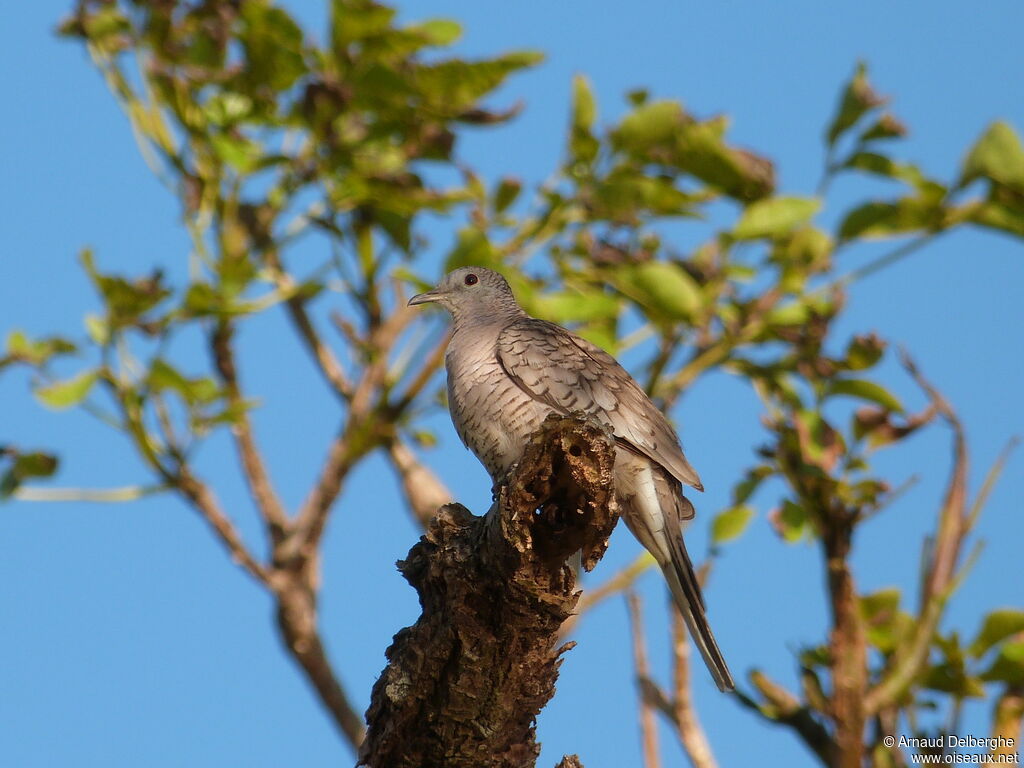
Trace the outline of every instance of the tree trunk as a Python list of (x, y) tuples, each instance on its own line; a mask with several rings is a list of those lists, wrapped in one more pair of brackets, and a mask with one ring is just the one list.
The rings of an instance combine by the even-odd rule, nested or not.
[[(398, 567), (418, 593), (423, 613), (414, 625), (399, 631), (386, 654), (389, 663), (375, 685), (367, 714), (368, 732), (360, 754), (360, 764), (375, 768), (521, 768), (534, 765), (540, 750), (535, 738), (535, 718), (553, 694), (561, 656), (573, 643), (556, 648), (560, 626), (573, 612), (577, 602), (576, 575), (565, 561), (580, 550), (588, 570), (600, 560), (617, 519), (612, 472), (615, 450), (612, 435), (600, 427), (580, 418), (551, 416), (530, 442), (521, 461), (497, 490), (497, 501), (485, 517), (477, 517), (456, 503), (441, 508), (424, 535)], [(562, 765), (581, 765), (575, 757), (564, 759)]]

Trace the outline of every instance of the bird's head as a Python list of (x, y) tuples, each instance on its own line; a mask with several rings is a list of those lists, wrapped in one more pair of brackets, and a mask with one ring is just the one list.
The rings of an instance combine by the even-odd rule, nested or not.
[(456, 269), (446, 275), (434, 289), (414, 296), (408, 302), (409, 306), (430, 303), (437, 303), (443, 306), (458, 320), (465, 318), (487, 318), (512, 312), (521, 313), (508, 283), (503, 276), (492, 270), (481, 267), (466, 266)]

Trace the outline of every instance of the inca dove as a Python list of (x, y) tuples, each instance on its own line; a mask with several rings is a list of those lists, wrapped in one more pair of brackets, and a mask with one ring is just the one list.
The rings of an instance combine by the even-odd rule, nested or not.
[(520, 458), (528, 440), (550, 413), (586, 412), (611, 427), (616, 439), (615, 477), (616, 491), (626, 526), (658, 562), (698, 648), (720, 690), (732, 690), (734, 681), (706, 620), (703, 597), (681, 535), (682, 522), (693, 517), (695, 511), (682, 492), (683, 482), (702, 491), (700, 480), (684, 456), (672, 426), (633, 379), (609, 354), (557, 325), (528, 316), (516, 302), (507, 281), (498, 273), (480, 267), (464, 267), (450, 272), (435, 289), (411, 298), (409, 305), (437, 302), (450, 311), (454, 321), (453, 335), (446, 354), (450, 413), (459, 436), (498, 483)]

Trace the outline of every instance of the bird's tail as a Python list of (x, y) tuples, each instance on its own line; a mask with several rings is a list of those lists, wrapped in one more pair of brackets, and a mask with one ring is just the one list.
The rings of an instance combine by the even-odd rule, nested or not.
[(679, 531), (672, 531), (668, 529), (669, 547), (671, 559), (661, 567), (672, 594), (693, 639), (719, 689), (724, 692), (733, 690), (735, 686), (731, 673), (707, 621), (702, 593), (691, 561)]
[(624, 521), (643, 546), (654, 556), (660, 567), (692, 637), (719, 689), (724, 692), (734, 690), (734, 681), (707, 621), (704, 602), (699, 583), (682, 538), (682, 521), (694, 518), (693, 506), (684, 496), (678, 481), (646, 465), (629, 464), (631, 457), (626, 456), (616, 481), (626, 500), (623, 516)]

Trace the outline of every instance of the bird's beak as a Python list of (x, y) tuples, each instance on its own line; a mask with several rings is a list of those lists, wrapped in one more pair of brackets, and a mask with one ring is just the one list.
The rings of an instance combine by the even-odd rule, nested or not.
[(413, 306), (437, 301), (441, 298), (442, 294), (437, 288), (414, 296), (408, 301), (408, 306)]

